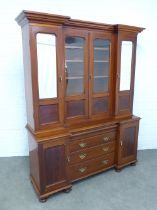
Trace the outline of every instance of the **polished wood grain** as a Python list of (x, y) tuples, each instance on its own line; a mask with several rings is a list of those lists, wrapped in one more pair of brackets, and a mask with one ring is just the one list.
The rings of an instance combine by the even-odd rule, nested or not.
[(114, 151), (115, 149), (115, 142), (111, 142), (109, 143), (101, 144), (97, 146), (91, 147), (86, 149), (82, 149), (81, 151), (71, 153), (69, 157), (69, 162), (70, 164), (74, 164), (79, 162), (83, 162), (83, 161), (95, 158), (101, 155), (103, 155)]
[[(48, 197), (53, 194), (60, 191), (70, 191), (73, 182), (104, 171), (114, 167), (118, 170), (127, 165), (135, 164), (137, 160), (137, 151), (139, 118), (132, 115), (133, 106), (134, 84), (136, 53), (137, 35), (145, 28), (116, 24), (106, 24), (72, 19), (68, 16), (57, 15), (23, 10), (16, 19), (22, 30), (23, 52), (25, 79), (26, 102), (27, 116), (27, 123), (26, 127), (28, 132), (30, 164), (30, 179), (39, 198), (39, 200), (45, 202)], [(37, 47), (36, 37), (38, 33), (51, 34), (55, 35), (56, 41), (57, 87), (57, 97), (53, 98), (39, 99), (38, 74)], [(120, 84), (121, 64), (121, 49), (122, 41), (131, 41), (133, 45), (131, 68), (131, 83), (129, 91), (119, 91)], [(75, 87), (67, 91), (68, 79), (75, 80), (77, 75), (80, 79), (84, 78), (81, 93), (73, 94), (80, 91), (80, 83), (72, 82)], [(84, 44), (80, 46), (75, 51), (76, 46), (67, 45), (66, 42), (69, 37), (82, 39)], [(73, 69), (77, 71), (67, 74), (67, 69), (66, 60), (73, 61)], [(95, 69), (94, 64), (102, 62), (102, 58), (106, 65), (95, 74)], [(80, 56), (84, 62), (83, 69), (77, 69), (78, 66), (75, 62), (81, 62)], [(104, 40), (104, 47), (98, 45), (98, 40)], [(101, 82), (94, 83), (95, 79), (101, 79)], [(73, 53), (69, 53), (69, 49), (74, 49)], [(102, 82), (102, 76), (107, 79)]]
[(77, 180), (81, 178), (85, 178), (85, 177), (89, 176), (89, 174), (95, 173), (99, 170), (103, 170), (107, 169), (111, 167), (113, 167), (114, 163), (114, 153), (113, 153), (103, 156), (99, 157), (92, 160), (88, 161), (78, 164), (73, 165), (69, 167), (69, 174), (70, 178), (72, 181)]
[(81, 150), (87, 148), (99, 145), (105, 143), (111, 142), (112, 141), (116, 141), (116, 132), (114, 131), (112, 132), (107, 132), (103, 134), (97, 135), (92, 137), (84, 138), (83, 139), (72, 142), (69, 143), (69, 148), (70, 152), (73, 152)]

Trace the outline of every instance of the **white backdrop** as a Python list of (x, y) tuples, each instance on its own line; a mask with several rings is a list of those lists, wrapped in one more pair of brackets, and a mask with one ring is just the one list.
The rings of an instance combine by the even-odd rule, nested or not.
[(152, 0), (146, 1), (148, 0), (112, 0), (108, 1), (102, 0), (81, 0), (77, 1), (69, 0), (17, 0), (11, 1), (7, 0), (3, 1), (1, 0), (0, 13), (0, 156), (19, 156), (28, 155), (28, 149), (27, 136), (25, 128), (26, 120), (26, 114), (24, 88), (24, 78), (22, 56), (22, 45), (21, 32), (20, 28), (14, 20), (17, 15), (23, 10), (31, 10), (71, 16), (73, 18), (113, 24), (119, 23), (144, 27), (147, 29), (138, 36), (137, 56), (134, 101), (134, 113), (142, 118), (140, 125), (139, 140), (139, 149), (144, 149), (157, 148), (157, 75), (157, 14), (156, 10), (157, 6), (157, 1)]

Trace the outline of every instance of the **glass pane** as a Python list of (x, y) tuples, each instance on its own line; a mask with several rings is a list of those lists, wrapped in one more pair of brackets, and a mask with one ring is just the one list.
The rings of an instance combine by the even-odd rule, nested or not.
[(109, 69), (110, 51), (110, 41), (108, 40), (99, 39), (95, 39), (94, 42), (94, 92), (108, 92), (108, 87), (109, 73)]
[(66, 94), (69, 95), (80, 95), (84, 93), (84, 39), (79, 37), (66, 37), (65, 42), (65, 66), (66, 84)]
[(132, 54), (132, 42), (130, 41), (122, 41), (121, 54), (121, 65), (120, 82), (120, 91), (126, 90), (130, 90), (131, 74), (131, 70)]
[(40, 99), (49, 98), (56, 98), (57, 96), (57, 92), (56, 65), (56, 39), (55, 35), (50, 34), (46, 34), (38, 33), (36, 38), (37, 40), (37, 51), (38, 71), (38, 79), (39, 93), (39, 97)]
[(94, 91), (97, 92), (107, 92), (108, 90), (108, 78), (96, 77), (94, 79)]
[(67, 95), (80, 95), (85, 91), (83, 90), (84, 84), (84, 80), (81, 78), (76, 78), (78, 79), (69, 78), (71, 79), (67, 79), (66, 82), (67, 89), (66, 90)]

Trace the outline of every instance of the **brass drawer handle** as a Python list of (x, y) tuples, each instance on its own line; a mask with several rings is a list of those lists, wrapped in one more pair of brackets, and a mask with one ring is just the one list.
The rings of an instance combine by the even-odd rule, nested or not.
[(67, 161), (70, 162), (70, 158), (71, 157), (67, 156)]
[(105, 152), (107, 152), (109, 149), (109, 147), (104, 147), (103, 150)]
[(86, 147), (87, 145), (87, 143), (81, 143), (78, 145), (82, 148)]
[(80, 154), (79, 156), (81, 160), (85, 158), (86, 158), (87, 154)]
[(107, 165), (109, 161), (110, 160), (104, 160), (103, 159), (102, 164)]
[(103, 139), (105, 142), (110, 140), (110, 137), (104, 137)]
[(86, 171), (87, 167), (83, 167), (85, 168), (81, 168), (78, 170), (82, 173)]

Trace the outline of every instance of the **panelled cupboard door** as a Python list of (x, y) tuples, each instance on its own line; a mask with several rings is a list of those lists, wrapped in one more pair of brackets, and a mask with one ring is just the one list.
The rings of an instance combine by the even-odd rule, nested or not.
[(68, 120), (72, 121), (78, 119), (76, 120), (80, 120), (86, 118), (87, 118), (88, 114), (88, 33), (82, 30), (66, 29), (64, 31), (64, 82), (65, 112), (65, 118), (66, 122)]
[(137, 120), (135, 121), (120, 125), (119, 145), (118, 165), (124, 165), (130, 162), (135, 161), (136, 161), (137, 155), (137, 145), (138, 135), (139, 121)]
[(89, 78), (89, 105), (90, 117), (94, 118), (98, 117), (102, 118), (110, 116), (112, 111), (112, 79), (112, 69), (112, 65), (113, 49), (113, 39), (111, 34), (107, 33), (105, 33), (91, 32), (90, 37), (90, 57)]
[(62, 188), (68, 185), (67, 173), (67, 169), (66, 164), (67, 166), (66, 160), (67, 162), (66, 153), (67, 153), (65, 144), (64, 139), (58, 139), (58, 141), (50, 143), (44, 143), (42, 147), (42, 159), (41, 165), (43, 173), (42, 180), (43, 178), (43, 184), (42, 188), (44, 192), (48, 192), (48, 191), (53, 189), (54, 190), (58, 188)]
[(38, 127), (50, 126), (50, 127), (58, 124), (63, 121), (63, 114), (62, 112), (63, 100), (62, 71), (62, 67), (63, 67), (62, 63), (63, 61), (61, 48), (60, 46), (62, 41), (61, 34), (61, 29), (58, 27), (52, 26), (54, 27), (40, 26), (37, 25), (32, 27), (31, 32), (31, 42), (33, 62), (32, 67), (34, 76), (33, 85), (35, 86), (33, 90), (34, 91), (35, 101), (34, 103), (36, 107), (35, 111), (36, 111), (35, 115), (37, 120)]

